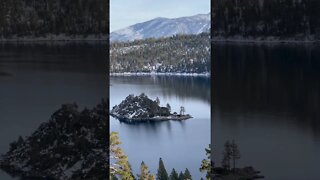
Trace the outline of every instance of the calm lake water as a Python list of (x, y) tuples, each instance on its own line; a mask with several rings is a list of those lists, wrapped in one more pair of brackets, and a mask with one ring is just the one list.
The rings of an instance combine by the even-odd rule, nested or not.
[(146, 163), (153, 174), (156, 174), (160, 157), (162, 158), (169, 175), (173, 167), (179, 172), (188, 168), (194, 179), (200, 179), (200, 177), (206, 175), (199, 172), (200, 163), (205, 157), (205, 149), (210, 142), (210, 78), (196, 77), (158, 76), (145, 76), (141, 77), (110, 77), (110, 108), (118, 104), (130, 94), (139, 95), (143, 92), (152, 100), (159, 96), (161, 106), (165, 106), (169, 102), (173, 111), (179, 112), (180, 106), (184, 106), (187, 112), (195, 118), (184, 121), (171, 121), (152, 123), (128, 124), (119, 122), (117, 119), (110, 117), (110, 131), (114, 131), (119, 132), (120, 140), (122, 144), (121, 146), (128, 157), (131, 164), (135, 175), (140, 173), (140, 165), (143, 160)]
[[(118, 104), (129, 94), (137, 95), (143, 92), (153, 99), (159, 97), (162, 106), (169, 102), (173, 111), (179, 112), (179, 107), (183, 105), (194, 118), (181, 122), (173, 121), (143, 124), (124, 124), (111, 117), (110, 130), (119, 132), (123, 148), (129, 159), (136, 175), (142, 160), (150, 167), (152, 173), (156, 174), (159, 158), (162, 157), (168, 172), (174, 167), (178, 172), (188, 168), (195, 179), (200, 179), (201, 174), (198, 170), (205, 155), (204, 149), (210, 142), (210, 123), (213, 132), (212, 142), (216, 164), (220, 164), (225, 140), (235, 139), (240, 148), (241, 158), (238, 163), (239, 166), (253, 166), (269, 179), (320, 179), (318, 168), (320, 145), (320, 45), (288, 45), (216, 44), (212, 47), (214, 57), (213, 123), (210, 122), (210, 79), (197, 77), (167, 77), (163, 76), (145, 77), (111, 77), (110, 88), (111, 93), (110, 106)], [(30, 135), (42, 122), (46, 122), (52, 113), (64, 103), (78, 102), (81, 109), (85, 106), (91, 108), (107, 96), (106, 55), (107, 48), (104, 44), (90, 43), (44, 43), (40, 44), (0, 44), (0, 154), (9, 150), (9, 143), (17, 139), (19, 135), (24, 136)], [(14, 179), (0, 170), (0, 179)]]
[(236, 45), (226, 44), (215, 44), (212, 48), (214, 52), (214, 71), (213, 120), (212, 128), (213, 132), (214, 157), (216, 164), (220, 165), (222, 157), (223, 145), (225, 141), (234, 139), (239, 145), (241, 156), (238, 166), (252, 166), (258, 170), (268, 179), (320, 179), (319, 165), (320, 159), (320, 61), (320, 45), (263, 45), (241, 44)]
[[(91, 108), (100, 102), (102, 98), (106, 98), (108, 90), (106, 71), (107, 65), (107, 58), (106, 54), (107, 48), (106, 44), (100, 43), (57, 43), (50, 43), (0, 44), (0, 143), (0, 154), (6, 153), (9, 149), (9, 143), (18, 139), (19, 135), (24, 136), (30, 135), (43, 122), (48, 121), (52, 113), (56, 111), (64, 103), (71, 103), (76, 102), (80, 109), (86, 107)], [(14, 179), (2, 171), (0, 171), (0, 180)]]

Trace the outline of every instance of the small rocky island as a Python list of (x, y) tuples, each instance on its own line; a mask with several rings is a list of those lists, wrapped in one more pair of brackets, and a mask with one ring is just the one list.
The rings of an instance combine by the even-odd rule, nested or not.
[(185, 114), (185, 108), (181, 106), (179, 115), (177, 112), (171, 113), (171, 108), (169, 104), (165, 107), (161, 107), (159, 99), (153, 100), (149, 99), (148, 96), (143, 93), (138, 96), (135, 96), (132, 94), (126, 97), (120, 104), (113, 107), (110, 113), (110, 115), (122, 121), (130, 123), (139, 122), (163, 121), (170, 120), (185, 120), (193, 117), (188, 114)]
[(65, 104), (53, 114), (48, 122), (44, 122), (31, 136), (23, 138), (20, 136), (17, 141), (11, 143), (9, 151), (1, 156), (0, 163), (0, 168), (12, 175), (28, 179), (68, 179), (107, 179), (108, 159), (108, 140), (107, 142), (108, 123), (107, 119), (109, 107), (107, 101), (103, 101), (92, 109), (85, 109), (79, 112), (77, 104)]
[(240, 168), (236, 168), (231, 171), (221, 167), (215, 167), (213, 168), (214, 174), (214, 180), (242, 180), (240, 179), (247, 180), (264, 179), (265, 177), (259, 173), (261, 173), (261, 172), (254, 169), (253, 167), (249, 166), (248, 167)]

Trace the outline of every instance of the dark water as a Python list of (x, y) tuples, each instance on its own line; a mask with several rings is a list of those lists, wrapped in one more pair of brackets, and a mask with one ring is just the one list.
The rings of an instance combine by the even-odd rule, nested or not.
[(110, 107), (118, 104), (130, 94), (140, 95), (143, 92), (153, 99), (159, 97), (161, 106), (165, 106), (169, 102), (173, 111), (179, 112), (180, 106), (184, 106), (187, 112), (195, 118), (184, 121), (172, 121), (153, 123), (131, 124), (120, 123), (119, 121), (111, 117), (110, 124), (110, 130), (119, 132), (120, 139), (123, 144), (121, 145), (125, 153), (129, 156), (129, 161), (133, 168), (134, 174), (138, 174), (140, 170), (140, 165), (143, 160), (149, 167), (152, 174), (156, 174), (160, 156), (162, 159), (169, 174), (174, 167), (178, 172), (183, 171), (188, 168), (195, 180), (205, 175), (199, 172), (200, 163), (205, 157), (205, 149), (210, 142), (210, 79), (198, 77), (177, 77), (155, 76), (147, 76), (145, 77), (111, 77), (110, 82)]
[(256, 45), (244, 44), (240, 45), (216, 44), (213, 47), (215, 76), (214, 81), (213, 116), (214, 120), (212, 126), (213, 131), (214, 157), (217, 165), (221, 164), (223, 145), (226, 140), (235, 139), (240, 148), (241, 156), (239, 166), (251, 165), (262, 172), (266, 179), (320, 179), (319, 165), (320, 159), (320, 62), (320, 45)]
[[(42, 122), (46, 122), (50, 117), (53, 112), (60, 108), (62, 103), (71, 103), (75, 102), (82, 108), (85, 106), (91, 108), (100, 102), (101, 98), (106, 98), (108, 90), (106, 71), (107, 65), (107, 47), (105, 43), (37, 43), (15, 44), (0, 44), (0, 143), (0, 154), (7, 152), (12, 141), (17, 140), (19, 135), (24, 136), (30, 135)], [(0, 170), (0, 179), (13, 179), (11, 177)]]

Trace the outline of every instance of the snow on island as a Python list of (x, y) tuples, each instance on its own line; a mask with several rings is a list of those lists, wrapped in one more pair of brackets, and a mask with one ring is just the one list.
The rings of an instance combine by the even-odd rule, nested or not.
[(132, 93), (124, 99), (120, 104), (113, 107), (110, 113), (110, 115), (122, 121), (130, 123), (137, 122), (159, 121), (174, 120), (185, 120), (193, 117), (188, 114), (184, 114), (186, 109), (182, 106), (180, 108), (180, 112), (179, 114), (175, 112), (171, 114), (171, 108), (169, 104), (165, 107), (161, 107), (159, 99), (153, 100), (149, 99), (148, 96), (143, 93), (140, 95), (135, 97)]
[(20, 137), (17, 141), (11, 143), (9, 151), (1, 156), (0, 163), (0, 168), (13, 176), (30, 179), (51, 179), (55, 180), (62, 179), (66, 180), (73, 179), (108, 179), (107, 170), (108, 164), (107, 159), (108, 155), (107, 140), (107, 116), (109, 108), (107, 101), (103, 101), (91, 110), (85, 109), (79, 112), (77, 104), (65, 104), (51, 116), (50, 120), (41, 124), (37, 130), (32, 135), (25, 138)]

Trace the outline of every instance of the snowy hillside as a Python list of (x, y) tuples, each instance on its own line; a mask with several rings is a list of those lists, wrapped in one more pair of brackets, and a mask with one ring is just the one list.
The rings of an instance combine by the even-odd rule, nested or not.
[(200, 14), (193, 16), (177, 18), (170, 19), (168, 18), (156, 18), (146, 22), (140, 23), (130, 26), (126, 28), (111, 32), (110, 37), (110, 41), (132, 41), (137, 39), (154, 38), (165, 37), (169, 37), (178, 34), (199, 34), (203, 32), (208, 32), (210, 28), (210, 13), (206, 14)]
[(211, 48), (210, 43), (210, 33), (202, 33), (197, 35), (176, 35), (172, 37), (153, 39), (138, 40), (133, 42), (119, 43), (112, 43), (110, 46), (110, 72), (113, 73), (175, 73), (209, 73), (211, 60), (210, 57)]

